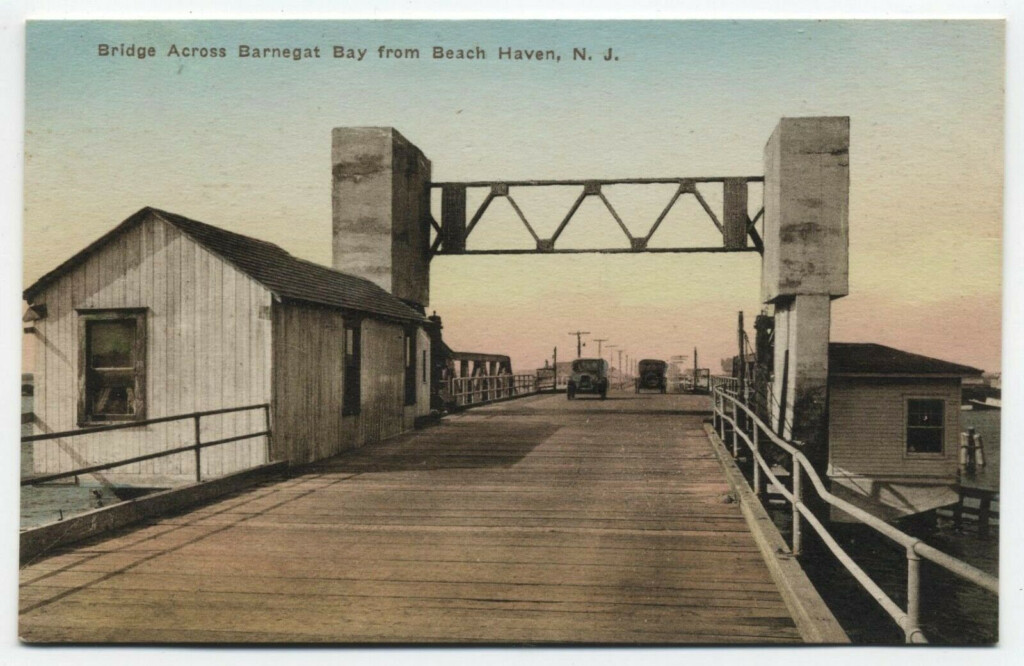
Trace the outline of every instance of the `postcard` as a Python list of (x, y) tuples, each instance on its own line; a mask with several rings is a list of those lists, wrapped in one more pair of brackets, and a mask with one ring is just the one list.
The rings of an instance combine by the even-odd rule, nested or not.
[(21, 496), (18, 636), (29, 644), (488, 645), (989, 645), (998, 643), (1005, 22), (997, 20), (546, 21), (498, 20), (32, 20), (26, 26)]

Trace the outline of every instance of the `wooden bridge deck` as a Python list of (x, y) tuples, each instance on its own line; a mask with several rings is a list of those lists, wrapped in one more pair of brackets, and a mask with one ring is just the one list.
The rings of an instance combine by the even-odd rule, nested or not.
[(25, 566), (21, 571), (20, 636), (31, 642), (285, 642), (696, 643), (793, 642), (801, 639), (736, 504), (726, 501), (729, 486), (700, 425), (706, 397), (616, 394), (604, 402), (544, 395), (473, 410), (437, 425), (322, 464), (300, 476), (260, 486), (189, 512), (72, 548)]

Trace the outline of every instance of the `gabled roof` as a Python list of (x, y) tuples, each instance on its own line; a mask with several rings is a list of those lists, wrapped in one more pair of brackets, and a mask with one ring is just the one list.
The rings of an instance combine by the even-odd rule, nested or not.
[(403, 320), (426, 321), (425, 317), (404, 302), (370, 281), (294, 257), (277, 245), (215, 227), (168, 212), (146, 207), (137, 212), (122, 223), (50, 272), (46, 274), (25, 290), (24, 297), (27, 302), (51, 283), (83, 262), (97, 250), (118, 235), (152, 217), (170, 224), (281, 298), (355, 311), (365, 312)]
[(829, 344), (829, 375), (903, 375), (966, 376), (980, 375), (983, 371), (979, 369), (907, 352), (883, 345), (871, 343), (846, 343), (834, 342)]

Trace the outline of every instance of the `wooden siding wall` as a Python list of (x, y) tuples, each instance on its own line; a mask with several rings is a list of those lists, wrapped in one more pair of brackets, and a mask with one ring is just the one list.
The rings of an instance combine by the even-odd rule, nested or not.
[(332, 456), (346, 448), (343, 441), (342, 409), (344, 360), (344, 321), (341, 314), (335, 311), (303, 305), (274, 303), (274, 458), (300, 464)]
[(355, 446), (378, 442), (405, 430), (404, 410), (404, 330), (402, 326), (364, 318), (362, 325), (362, 350), (360, 415), (346, 419), (354, 424)]
[[(954, 477), (958, 466), (959, 444), (960, 388), (958, 379), (932, 380), (927, 379), (895, 381), (865, 378), (833, 378), (830, 383), (829, 418), (830, 465), (843, 473), (884, 477), (911, 477), (915, 476)], [(906, 399), (916, 397), (945, 399), (945, 447), (942, 455), (906, 453)]]
[[(275, 459), (289, 459), (293, 464), (312, 462), (388, 438), (411, 428), (416, 416), (429, 413), (429, 381), (422, 382), (422, 362), (417, 365), (417, 405), (404, 406), (404, 326), (367, 318), (361, 322), (361, 377), (360, 414), (342, 417), (344, 382), (344, 317), (335, 311), (297, 304), (275, 304), (274, 326), (274, 439)], [(418, 354), (425, 349), (429, 355), (429, 338), (421, 328), (418, 335)]]
[[(271, 296), (265, 289), (162, 220), (150, 219), (126, 232), (48, 288), (36, 301), (47, 305), (47, 318), (35, 322), (35, 433), (77, 429), (78, 371), (78, 308), (146, 308), (147, 328), (146, 419), (270, 401), (270, 321), (259, 317), (261, 309), (270, 308)], [(35, 472), (51, 473), (193, 443), (193, 422), (189, 420), (34, 444)], [(143, 462), (95, 475), (112, 482), (145, 485), (163, 485), (194, 480), (194, 456), (181, 454)], [(265, 462), (265, 437), (204, 449), (202, 461), (204, 479)], [(263, 413), (257, 411), (202, 419), (202, 438), (206, 440), (263, 430)]]

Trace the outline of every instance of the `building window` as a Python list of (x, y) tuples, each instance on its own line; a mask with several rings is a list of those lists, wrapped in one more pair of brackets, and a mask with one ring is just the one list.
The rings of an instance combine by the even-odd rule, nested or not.
[(906, 447), (907, 453), (914, 454), (918, 453), (941, 454), (944, 448), (944, 399), (907, 399), (907, 412)]
[(416, 369), (416, 329), (406, 329), (404, 337), (405, 383), (405, 405), (412, 405), (416, 403), (416, 385), (415, 381)]
[(143, 420), (146, 416), (145, 387), (146, 383), (146, 310), (132, 309), (81, 312), (79, 316), (79, 380), (78, 425), (124, 421)]
[(428, 371), (428, 364), (427, 351), (423, 350), (421, 353), (422, 357), (422, 376), (421, 383), (425, 385), (427, 383)]
[(361, 393), (361, 331), (358, 323), (344, 326), (344, 347), (345, 357), (343, 402), (342, 415), (355, 415), (360, 413)]

